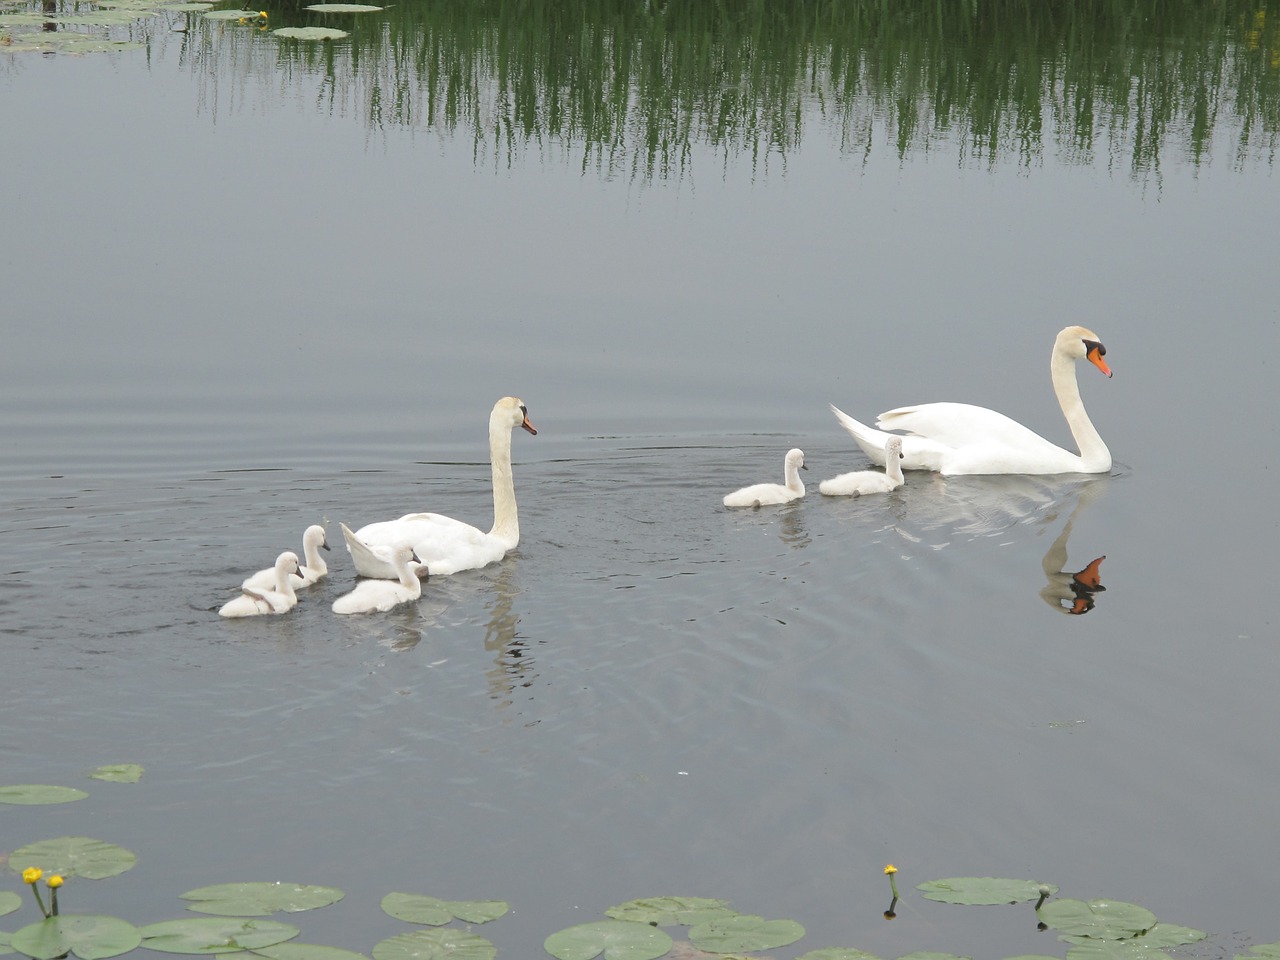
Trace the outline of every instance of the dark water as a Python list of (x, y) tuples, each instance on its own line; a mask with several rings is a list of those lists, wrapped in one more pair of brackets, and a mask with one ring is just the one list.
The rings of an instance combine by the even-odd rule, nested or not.
[[(1278, 665), (1270, 594), (1277, 520), (1275, 235), (1280, 209), (1270, 158), (1213, 138), (1199, 162), (1169, 149), (1157, 174), (1047, 154), (1027, 165), (1013, 151), (975, 164), (945, 139), (906, 153), (876, 139), (855, 160), (818, 125), (767, 171), (716, 143), (695, 143), (680, 176), (603, 177), (549, 151), (485, 165), (465, 135), (413, 124), (372, 127), (260, 72), (197, 72), (173, 39), (142, 54), (0, 58), (0, 164), (15, 177), (0, 231), (5, 330), (0, 366), (0, 527), (3, 531), (0, 781), (85, 785), (91, 799), (61, 807), (0, 809), (0, 852), (43, 837), (89, 834), (136, 850), (140, 866), (112, 882), (68, 886), (76, 908), (150, 922), (180, 915), (178, 892), (222, 880), (281, 879), (343, 887), (345, 902), (298, 918), (305, 940), (366, 951), (403, 928), (376, 907), (388, 890), (510, 900), (513, 914), (478, 930), (509, 956), (537, 956), (544, 936), (635, 896), (727, 896), (741, 911), (800, 920), (810, 934), (778, 957), (836, 944), (894, 957), (921, 948), (992, 957), (1066, 950), (1024, 912), (960, 910), (909, 897), (889, 925), (883, 864), (898, 864), (900, 887), (957, 874), (1026, 877), (1060, 884), (1064, 896), (1139, 901), (1165, 921), (1207, 929), (1223, 954), (1241, 938), (1271, 942)], [(328, 604), (351, 583), (346, 556), (290, 616), (223, 623), (215, 609), (313, 522), (357, 524), (427, 508), (485, 526), (491, 514), (483, 421), (494, 399), (511, 392), (525, 399), (540, 436), (513, 438), (523, 542), (504, 564), (431, 582), (418, 606), (368, 618), (334, 618)], [(825, 406), (866, 415), (909, 401), (955, 399), (991, 405), (1066, 443), (1045, 372), (1053, 333), (1079, 321), (1103, 337), (1116, 377), (1081, 370), (1083, 398), (1118, 462), (1110, 477), (909, 479), (898, 493), (854, 502), (817, 497), (818, 480), (864, 464)], [(719, 499), (737, 485), (779, 478), (788, 447), (806, 450), (811, 496), (779, 510), (727, 511)], [(1101, 556), (1103, 590), (1081, 617), (1063, 577)], [(138, 787), (83, 781), (86, 771), (112, 761), (146, 766)], [(33, 920), (28, 904), (3, 929)]]

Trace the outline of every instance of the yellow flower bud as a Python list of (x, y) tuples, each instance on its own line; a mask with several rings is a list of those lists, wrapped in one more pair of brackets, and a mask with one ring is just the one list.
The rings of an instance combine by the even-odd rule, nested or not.
[(64, 882), (64, 878), (60, 875), (54, 875), (50, 876), (46, 881), (47, 886), (53, 889), (61, 887)]
[(43, 875), (43, 871), (39, 868), (33, 867), (29, 867), (23, 870), (22, 875), (24, 882), (28, 884), (35, 884)]
[(887, 864), (884, 869), (884, 873), (887, 875), (892, 875), (899, 871), (897, 867), (892, 864)]

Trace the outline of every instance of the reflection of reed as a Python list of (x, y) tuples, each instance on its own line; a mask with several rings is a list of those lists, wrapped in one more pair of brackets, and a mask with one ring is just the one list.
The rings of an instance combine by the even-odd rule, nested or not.
[(1070, 615), (1081, 615), (1094, 609), (1096, 594), (1106, 590), (1100, 580), (1100, 566), (1106, 555), (1097, 557), (1082, 569), (1073, 573), (1066, 570), (1068, 560), (1067, 545), (1075, 520), (1097, 497), (1105, 487), (1106, 476), (1089, 480), (1080, 491), (1076, 505), (1059, 534), (1043, 557), (1042, 568), (1047, 581), (1040, 594), (1047, 604), (1062, 613)]
[[(1007, 0), (968, 4), (812, 0), (801, 17), (785, 4), (738, 5), (610, 0), (568, 5), (549, 0), (439, 0), (430, 4), (397, 4), (376, 15), (353, 18), (351, 39), (340, 45), (266, 44), (246, 31), (225, 31), (215, 44), (189, 43), (182, 58), (212, 83), (239, 89), (245, 75), (262, 74), (267, 86), (307, 84), (321, 110), (358, 113), (370, 127), (427, 127), (473, 141), (477, 162), (505, 165), (526, 151), (558, 149), (585, 169), (642, 179), (679, 178), (688, 172), (694, 146), (711, 147), (728, 160), (768, 163), (796, 149), (807, 126), (826, 127), (846, 152), (862, 156), (883, 140), (901, 155), (945, 141), (981, 163), (1008, 157), (1031, 165), (1048, 149), (1080, 163), (1126, 155), (1135, 172), (1157, 170), (1163, 150), (1180, 147), (1194, 165), (1207, 160), (1214, 138), (1236, 140), (1236, 163), (1252, 153), (1267, 162), (1280, 143), (1280, 84), (1275, 83), (1280, 24), (1256, 25), (1257, 0), (1226, 0), (1213, 4), (1155, 2), (1160, 14), (1136, 17), (1128, 0), (1097, 0), (1068, 4)], [(278, 25), (321, 23), (299, 3), (271, 15)], [(204, 34), (221, 29), (205, 21)]]

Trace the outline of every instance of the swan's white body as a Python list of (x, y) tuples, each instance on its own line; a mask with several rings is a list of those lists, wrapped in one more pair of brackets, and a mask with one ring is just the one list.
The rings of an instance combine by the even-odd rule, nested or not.
[[(297, 574), (290, 574), (290, 581), (295, 589), (311, 586), (328, 573), (327, 563), (319, 553), (320, 549), (329, 550), (326, 533), (323, 526), (316, 524), (308, 527), (303, 533), (304, 561)], [(274, 567), (259, 571), (244, 581), (241, 588), (258, 591), (275, 589), (276, 582)]]
[(287, 551), (280, 554), (272, 570), (275, 580), (274, 587), (267, 589), (242, 588), (242, 593), (222, 606), (219, 611), (220, 616), (231, 618), (287, 613), (297, 605), (297, 598), (291, 578), (299, 570), (297, 554)]
[(1095, 333), (1081, 326), (1070, 326), (1058, 333), (1051, 356), (1051, 378), (1057, 399), (1081, 453), (1075, 454), (1050, 442), (1005, 415), (989, 409), (966, 404), (944, 402), (902, 407), (880, 414), (874, 429), (831, 406), (836, 418), (874, 462), (884, 464), (888, 430), (903, 430), (902, 468), (935, 471), (945, 475), (1099, 473), (1109, 472), (1112, 462), (1111, 454), (1090, 420), (1081, 401), (1074, 363), (1085, 358), (1110, 378), (1111, 371), (1103, 358), (1106, 352)]
[(886, 442), (885, 448), (886, 460), (886, 472), (872, 471), (861, 471), (845, 473), (823, 481), (819, 485), (820, 493), (829, 496), (859, 496), (878, 493), (887, 493), (900, 487), (905, 483), (902, 467), (902, 438), (894, 434)]
[(383, 579), (397, 579), (398, 575), (391, 560), (391, 549), (402, 543), (410, 544), (420, 563), (434, 576), (448, 575), (461, 571), (481, 567), (501, 559), (519, 543), (519, 526), (511, 464), (511, 433), (517, 425), (535, 436), (537, 432), (529, 421), (524, 403), (515, 397), (505, 397), (495, 404), (488, 422), (494, 503), (494, 523), (487, 533), (471, 525), (434, 513), (409, 514), (395, 520), (372, 523), (352, 533), (345, 524), (342, 529), (357, 572), (360, 576)]
[(402, 604), (418, 600), (421, 595), (421, 581), (417, 572), (410, 565), (414, 558), (414, 551), (411, 545), (401, 544), (389, 551), (391, 562), (397, 573), (397, 580), (377, 579), (367, 579), (360, 581), (352, 591), (336, 599), (331, 607), (336, 614), (356, 614), (387, 611)]
[(756, 507), (767, 505), (784, 504), (803, 497), (805, 489), (798, 472), (804, 465), (804, 454), (799, 448), (789, 450), (784, 461), (784, 484), (761, 483), (743, 488), (725, 496), (723, 502), (726, 507)]

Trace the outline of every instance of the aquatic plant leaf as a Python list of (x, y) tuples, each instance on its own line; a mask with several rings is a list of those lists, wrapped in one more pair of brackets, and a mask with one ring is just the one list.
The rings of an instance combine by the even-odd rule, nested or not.
[(1089, 937), (1106, 940), (1123, 939), (1137, 936), (1151, 929), (1156, 923), (1156, 916), (1145, 908), (1130, 903), (1101, 899), (1086, 902), (1072, 899), (1062, 899), (1047, 902), (1037, 912), (1042, 922), (1064, 934)]
[(613, 919), (576, 925), (554, 933), (544, 941), (544, 950), (559, 960), (588, 960), (601, 955), (607, 960), (654, 960), (670, 951), (673, 945), (671, 937), (661, 930), (647, 924)]
[(917, 951), (902, 956), (897, 960), (971, 960), (971, 958), (965, 957), (960, 957), (956, 955), (941, 952)]
[(493, 960), (498, 950), (490, 941), (468, 932), (452, 928), (445, 929), (417, 930), (383, 940), (374, 946), (372, 953), (374, 960)]
[(381, 906), (385, 913), (395, 918), (409, 922), (441, 927), (453, 920), (453, 915), (442, 900), (429, 896), (397, 892), (392, 892), (382, 898)]
[(101, 879), (123, 873), (136, 865), (136, 856), (130, 851), (114, 844), (92, 838), (79, 836), (69, 836), (40, 841), (15, 850), (9, 857), (9, 867), (17, 873), (28, 867), (37, 867), (49, 874), (57, 873), (67, 877), (73, 876), (88, 879)]
[(242, 882), (213, 885), (195, 889), (180, 895), (182, 899), (194, 901), (187, 909), (197, 912), (227, 916), (266, 916), (279, 911), (301, 912), (329, 905), (342, 899), (345, 895), (343, 891), (329, 887), (277, 882)]
[(284, 27), (272, 31), (273, 35), (294, 39), (316, 41), (328, 41), (340, 39), (350, 36), (347, 32), (335, 29), (322, 27)]
[(787, 919), (767, 920), (760, 916), (740, 914), (732, 917), (720, 918), (692, 927), (689, 932), (689, 939), (697, 948), (711, 952), (722, 953), (767, 950), (787, 945), (800, 939), (805, 933), (804, 927), (795, 921)]
[(204, 917), (166, 921), (141, 927), (142, 947), (158, 951), (185, 954), (213, 954), (262, 948), (286, 941), (297, 935), (298, 928), (278, 921), (227, 917)]
[(139, 945), (141, 938), (138, 928), (124, 920), (109, 916), (64, 914), (23, 927), (11, 935), (11, 944), (14, 949), (38, 960), (49, 960), (72, 953), (84, 960), (102, 960), (131, 951)]
[(126, 783), (138, 783), (143, 775), (144, 769), (141, 765), (125, 763), (100, 766), (89, 774), (90, 778), (111, 782)]
[(3, 955), (15, 952), (10, 948), (10, 935), (0, 930), (0, 955)]
[(88, 793), (79, 789), (54, 785), (30, 784), (0, 786), (0, 803), (19, 804), (24, 805), (57, 804), (76, 801), (87, 797)]
[(1068, 960), (1171, 960), (1170, 956), (1162, 951), (1160, 947), (1145, 943), (1145, 938), (1118, 940), (1106, 940), (1087, 937), (1072, 937), (1074, 944), (1067, 952)]
[(666, 926), (675, 925), (694, 925), (725, 917), (738, 915), (738, 911), (729, 908), (727, 900), (696, 897), (663, 896), (636, 899), (611, 907), (605, 911), (606, 915), (614, 919)]
[(212, 9), (213, 5), (211, 2), (180, 2), (159, 5), (156, 9), (161, 11), (176, 12), (203, 12)]
[(254, 949), (253, 953), (274, 960), (370, 960), (365, 955), (345, 949), (322, 945), (290, 942), (286, 942)]
[(21, 906), (21, 898), (18, 894), (11, 891), (0, 891), (0, 916), (6, 915), (15, 911)]
[(1239, 954), (1235, 956), (1234, 960), (1280, 960), (1280, 942), (1275, 943), (1250, 946), (1248, 954)]
[(380, 6), (352, 3), (317, 3), (304, 8), (308, 10), (323, 13), (357, 13), (376, 12), (385, 9)]
[(1058, 960), (1060, 959), (1049, 955), (1018, 955), (1016, 956), (1004, 958), (1004, 960)]
[(877, 956), (866, 952), (850, 948), (840, 948), (831, 947), (810, 951), (795, 960), (881, 960)]
[(206, 11), (203, 15), (205, 19), (216, 20), (227, 20), (238, 21), (239, 19), (256, 20), (260, 19), (257, 15), (257, 11), (252, 11), (241, 9), (223, 9), (221, 10), (212, 10)]
[(1026, 880), (983, 877), (959, 877), (930, 881), (917, 885), (916, 889), (927, 899), (948, 903), (974, 905), (990, 905), (1014, 903), (1038, 899), (1041, 886), (1047, 887), (1050, 896), (1058, 891), (1057, 886)]
[(446, 906), (456, 918), (465, 922), (474, 924), (485, 923), (499, 918), (509, 912), (510, 906), (506, 901), (489, 900), (487, 901), (445, 901)]

